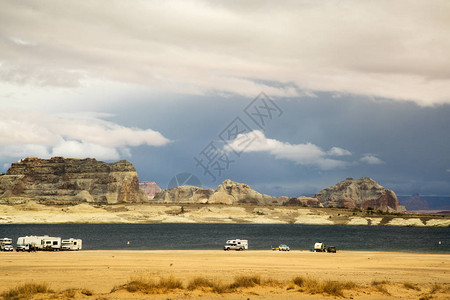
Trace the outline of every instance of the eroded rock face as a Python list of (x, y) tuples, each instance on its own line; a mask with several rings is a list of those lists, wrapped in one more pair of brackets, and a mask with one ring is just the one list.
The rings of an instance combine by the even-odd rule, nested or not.
[(289, 198), (283, 201), (283, 205), (286, 206), (298, 206), (317, 207), (323, 207), (323, 205), (317, 198), (302, 196), (295, 198)]
[(357, 180), (349, 178), (325, 189), (316, 194), (315, 197), (325, 206), (365, 209), (370, 208), (387, 212), (401, 212), (405, 211), (405, 207), (400, 205), (394, 192), (390, 190), (385, 189), (371, 178), (364, 177)]
[(161, 192), (161, 188), (154, 182), (143, 181), (139, 182), (139, 188), (144, 191), (147, 196), (147, 197), (149, 200), (153, 199), (156, 193)]
[(163, 190), (155, 194), (155, 196), (152, 201), (158, 203), (175, 203), (173, 204), (182, 203), (208, 203), (210, 196), (215, 192), (211, 189), (204, 189), (199, 187), (191, 186), (177, 186), (179, 187)]
[(191, 186), (181, 186), (165, 190), (155, 195), (154, 202), (163, 203), (194, 203), (227, 204), (244, 204), (267, 205), (279, 204), (279, 200), (275, 197), (270, 196), (259, 193), (253, 190), (246, 184), (237, 183), (230, 180), (225, 180), (222, 184), (217, 187), (215, 191), (211, 189), (207, 189)]
[(262, 194), (250, 188), (247, 184), (237, 183), (227, 179), (220, 185), (216, 189), (214, 193), (210, 198), (209, 202), (212, 203), (235, 204), (246, 204), (265, 205), (269, 205), (278, 204), (278, 199), (274, 197), (268, 195)]
[(0, 199), (4, 202), (10, 199), (31, 198), (45, 204), (58, 204), (83, 202), (113, 204), (118, 203), (145, 202), (147, 198), (144, 192), (139, 189), (139, 182), (135, 167), (129, 162), (124, 160), (113, 163), (106, 163), (89, 158), (83, 159), (75, 159), (59, 157), (54, 157), (50, 159), (26, 158), (17, 163), (13, 163), (5, 175), (0, 176)]

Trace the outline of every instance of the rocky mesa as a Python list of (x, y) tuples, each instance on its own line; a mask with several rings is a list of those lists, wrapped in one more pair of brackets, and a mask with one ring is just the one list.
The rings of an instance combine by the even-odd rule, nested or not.
[(73, 204), (83, 202), (102, 204), (108, 204), (142, 202), (147, 202), (147, 197), (143, 191), (139, 189), (139, 181), (135, 167), (129, 162), (124, 160), (113, 163), (105, 163), (92, 158), (78, 159), (55, 157), (48, 159), (42, 159), (29, 157), (11, 165), (7, 173), (0, 176), (0, 202), (12, 204), (30, 199), (46, 204)]
[(348, 178), (334, 185), (324, 189), (314, 195), (325, 207), (338, 207), (364, 209), (369, 209), (380, 210), (384, 212), (405, 212), (405, 207), (400, 205), (396, 196), (392, 190), (385, 189), (375, 181), (372, 179), (367, 177), (363, 177), (356, 180), (352, 178)]
[(228, 204), (228, 205), (237, 204), (271, 205), (279, 205), (280, 201), (278, 198), (263, 194), (260, 193), (252, 189), (246, 184), (234, 182), (228, 179), (227, 179), (214, 190), (191, 186), (181, 186), (161, 191), (155, 195), (153, 202), (158, 203), (172, 203), (176, 204), (181, 203)]

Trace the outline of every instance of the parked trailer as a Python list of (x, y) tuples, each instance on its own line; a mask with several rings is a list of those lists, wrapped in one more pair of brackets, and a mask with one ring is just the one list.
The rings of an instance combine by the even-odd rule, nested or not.
[(8, 238), (4, 238), (0, 239), (0, 251), (13, 251), (14, 249), (12, 245), (12, 239)]
[(24, 237), (19, 237), (17, 241), (16, 251), (22, 251), (41, 250), (42, 248), (42, 240), (49, 236), (26, 236)]
[(69, 239), (62, 240), (61, 245), (61, 250), (69, 250), (67, 251), (73, 250), (71, 251), (77, 250), (81, 250), (82, 248), (82, 240), (80, 239), (71, 238)]
[(225, 251), (232, 250), (247, 250), (248, 248), (248, 240), (235, 239), (233, 240), (227, 240), (226, 245), (225, 243), (224, 249)]
[(326, 252), (326, 247), (325, 243), (319, 242), (318, 242), (314, 244), (314, 252)]
[(52, 251), (59, 251), (61, 248), (61, 237), (53, 237), (45, 236), (41, 241), (42, 247), (41, 249), (43, 250)]

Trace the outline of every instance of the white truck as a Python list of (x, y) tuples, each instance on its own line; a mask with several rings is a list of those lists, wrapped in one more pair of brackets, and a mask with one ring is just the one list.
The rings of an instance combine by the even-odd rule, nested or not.
[(12, 239), (8, 238), (4, 238), (0, 239), (0, 251), (13, 251), (14, 249), (12, 245)]
[(248, 240), (234, 239), (232, 240), (227, 240), (226, 245), (225, 243), (224, 249), (225, 251), (232, 250), (239, 250), (237, 251), (243, 250), (247, 250), (248, 248)]
[(71, 239), (66, 239), (62, 240), (61, 245), (61, 250), (65, 250), (72, 251), (81, 250), (82, 248), (82, 241), (81, 239), (69, 238)]

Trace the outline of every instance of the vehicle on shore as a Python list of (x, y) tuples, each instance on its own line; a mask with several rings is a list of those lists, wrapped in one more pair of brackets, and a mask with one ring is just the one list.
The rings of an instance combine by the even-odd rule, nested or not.
[(19, 237), (16, 244), (16, 250), (17, 252), (22, 251), (22, 252), (27, 251), (31, 251), (42, 250), (42, 241), (45, 237), (49, 237), (47, 236), (27, 236), (23, 237)]
[(52, 237), (46, 236), (42, 239), (41, 243), (42, 247), (41, 248), (42, 250), (51, 251), (59, 251), (61, 248), (61, 237)]
[(83, 249), (82, 248), (82, 240), (80, 239), (71, 238), (69, 239), (65, 239), (61, 241), (61, 250), (71, 251), (75, 251)]
[(0, 239), (0, 251), (13, 251), (14, 249), (12, 245), (12, 239), (8, 238), (4, 238)]
[(278, 247), (279, 249), (279, 251), (290, 251), (290, 247), (284, 244), (282, 244)]
[(226, 251), (231, 250), (235, 250), (240, 251), (249, 249), (248, 248), (248, 240), (235, 239), (233, 240), (227, 240), (226, 245), (225, 243), (224, 250)]
[(272, 248), (273, 251), (277, 251), (275, 250), (282, 251), (290, 251), (290, 247), (284, 244), (280, 244), (278, 247), (274, 248)]
[(336, 253), (336, 247), (334, 246), (330, 246), (327, 248), (327, 252), (330, 253)]
[(321, 242), (316, 242), (314, 245), (313, 251), (316, 252), (326, 252), (326, 247), (325, 243)]

